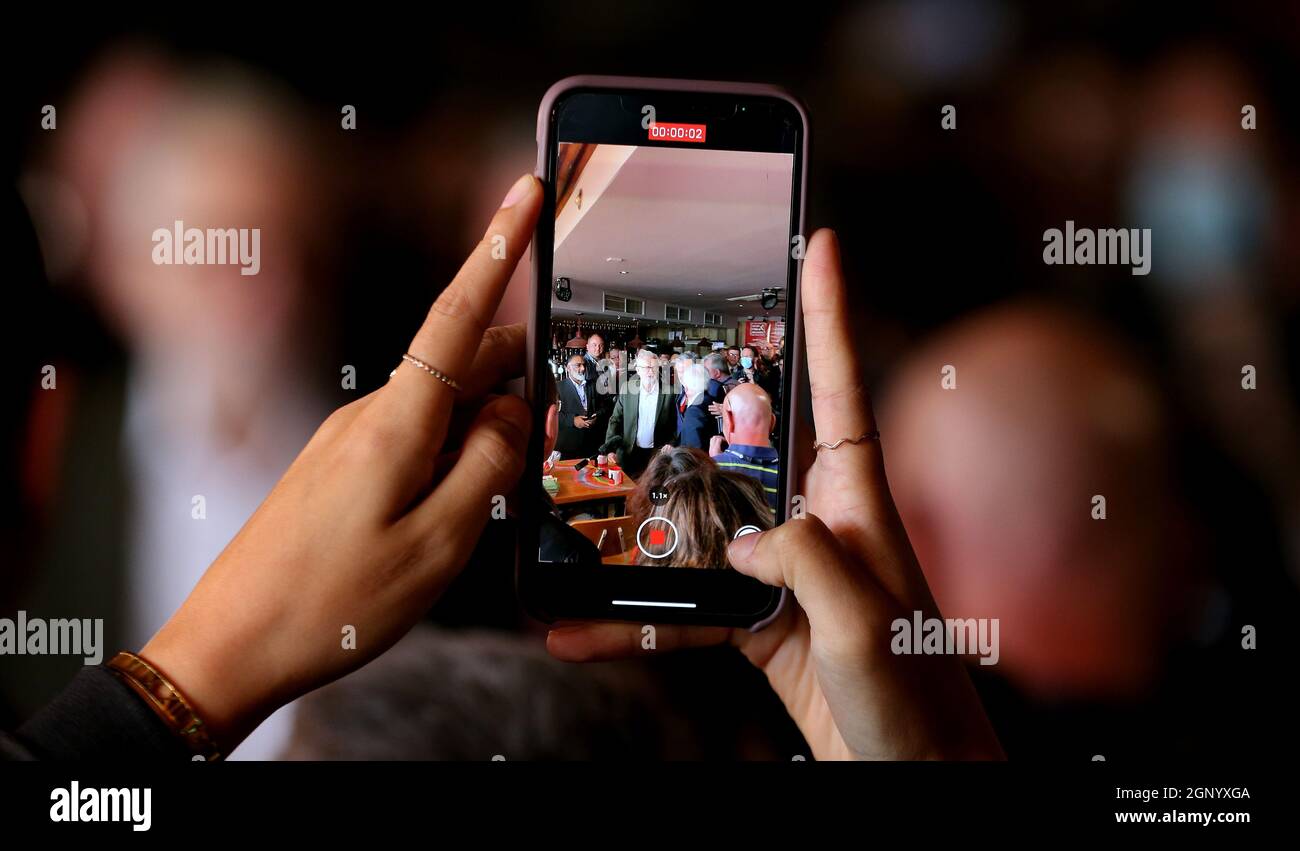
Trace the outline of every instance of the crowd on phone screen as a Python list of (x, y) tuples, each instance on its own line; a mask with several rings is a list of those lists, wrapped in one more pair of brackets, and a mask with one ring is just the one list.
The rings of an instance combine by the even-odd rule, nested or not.
[[(638, 521), (652, 515), (673, 519), (683, 542), (672, 557), (672, 564), (724, 566), (727, 530), (746, 525), (770, 528), (778, 505), (782, 377), (782, 347), (766, 345), (672, 351), (643, 346), (633, 351), (607, 350), (604, 338), (595, 332), (586, 339), (585, 351), (568, 354), (555, 384), (554, 427), (549, 427), (545, 451), (547, 469), (555, 461), (582, 459), (614, 465), (638, 485), (627, 501), (627, 509)], [(543, 529), (543, 557), (549, 548), (556, 561), (577, 561), (592, 556), (573, 533)], [(647, 496), (654, 491), (668, 495), (656, 505)]]

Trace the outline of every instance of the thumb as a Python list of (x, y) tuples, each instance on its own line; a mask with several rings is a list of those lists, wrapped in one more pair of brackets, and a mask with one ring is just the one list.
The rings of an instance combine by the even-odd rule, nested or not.
[(728, 550), (728, 559), (736, 570), (769, 585), (788, 588), (805, 612), (813, 635), (830, 647), (857, 648), (888, 621), (892, 607), (890, 599), (864, 565), (854, 563), (820, 518), (810, 514), (767, 531), (745, 535), (733, 541)]

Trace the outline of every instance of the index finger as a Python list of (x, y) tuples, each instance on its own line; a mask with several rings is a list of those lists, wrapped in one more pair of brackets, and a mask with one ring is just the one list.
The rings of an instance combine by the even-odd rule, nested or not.
[[(542, 200), (541, 184), (531, 175), (524, 175), (510, 190), (481, 240), (452, 281), (436, 299), (407, 352), (466, 388), (474, 384), (469, 372), (488, 324), (496, 311), (509, 278), (530, 241)], [(385, 412), (400, 427), (407, 427), (422, 434), (425, 449), (436, 450), (445, 436), (453, 387), (403, 360), (386, 387)]]
[(841, 438), (852, 440), (875, 430), (876, 425), (851, 329), (847, 291), (842, 269), (838, 240), (833, 231), (820, 228), (810, 239), (803, 262), (801, 303), (804, 326), (804, 336), (816, 437), (819, 442), (833, 443)]

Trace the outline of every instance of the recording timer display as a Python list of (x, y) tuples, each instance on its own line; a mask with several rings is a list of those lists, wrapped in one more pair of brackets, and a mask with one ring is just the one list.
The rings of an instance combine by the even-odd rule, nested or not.
[(706, 142), (706, 125), (700, 124), (670, 123), (657, 122), (650, 125), (648, 129), (648, 139), (656, 141), (669, 141), (702, 143)]

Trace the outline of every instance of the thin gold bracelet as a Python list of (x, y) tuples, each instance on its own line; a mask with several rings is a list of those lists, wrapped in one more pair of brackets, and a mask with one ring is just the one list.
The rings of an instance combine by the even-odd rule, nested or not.
[(147, 661), (133, 653), (121, 651), (107, 663), (107, 667), (143, 698), (159, 718), (178, 736), (193, 755), (208, 761), (221, 760), (222, 752), (210, 735), (206, 726), (180, 691)]

